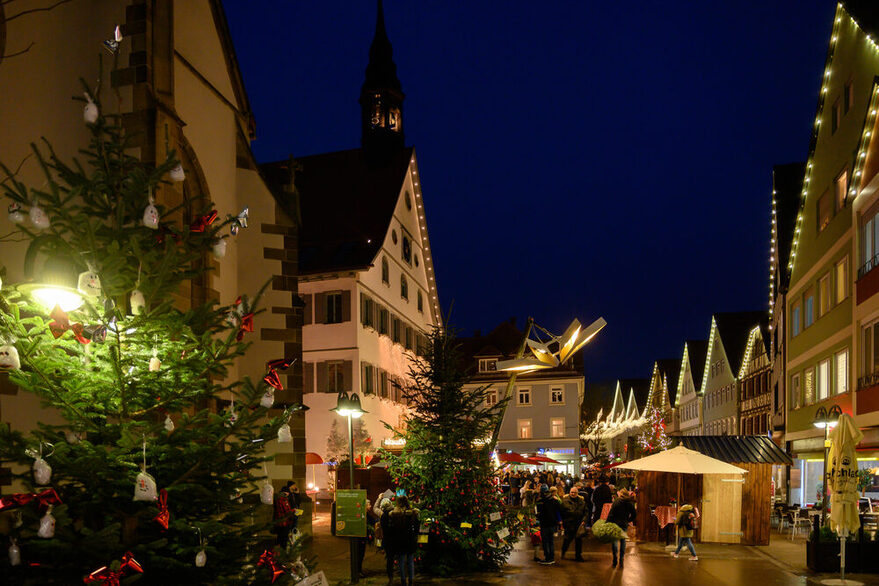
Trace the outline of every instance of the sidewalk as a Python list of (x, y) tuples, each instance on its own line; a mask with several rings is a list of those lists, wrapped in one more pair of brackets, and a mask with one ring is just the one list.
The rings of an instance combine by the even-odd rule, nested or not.
[[(768, 558), (779, 566), (807, 579), (810, 584), (820, 584), (822, 580), (828, 579), (839, 578), (839, 573), (815, 573), (808, 569), (806, 562), (806, 536), (797, 537), (791, 540), (788, 533), (779, 534), (776, 529), (772, 529), (769, 546), (750, 546), (760, 554)], [(846, 572), (846, 580), (861, 582), (867, 585), (879, 585), (879, 575), (873, 574), (859, 574)]]

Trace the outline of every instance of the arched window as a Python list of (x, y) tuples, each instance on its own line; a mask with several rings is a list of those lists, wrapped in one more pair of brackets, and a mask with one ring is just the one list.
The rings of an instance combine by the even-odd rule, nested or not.
[(423, 296), (421, 291), (419, 290), (417, 293), (417, 309), (419, 312), (423, 312)]
[(400, 287), (401, 293), (401, 298), (408, 300), (408, 284), (405, 275), (401, 275)]
[(381, 265), (382, 277), (382, 283), (389, 285), (389, 266), (387, 258), (383, 256)]

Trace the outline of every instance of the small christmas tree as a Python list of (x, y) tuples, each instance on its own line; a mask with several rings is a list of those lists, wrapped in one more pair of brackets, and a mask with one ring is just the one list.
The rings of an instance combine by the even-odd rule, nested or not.
[(271, 516), (272, 488), (262, 476), (263, 447), (278, 435), (294, 408), (269, 418), (272, 395), (267, 383), (230, 380), (232, 364), (246, 352), (259, 295), (222, 308), (212, 301), (192, 307), (176, 295), (191, 280), (204, 276), (211, 252), (220, 257), (218, 245), (247, 225), (245, 213), (219, 220), (209, 201), (188, 201), (189, 209), (165, 209), (151, 197), (166, 181), (182, 181), (184, 172), (173, 154), (154, 167), (128, 154), (130, 145), (119, 116), (102, 116), (97, 94), (88, 92), (85, 116), (92, 138), (82, 160), (66, 163), (56, 156), (49, 144), (32, 150), (45, 175), (45, 183), (31, 189), (4, 166), (3, 191), (8, 199), (10, 218), (31, 243), (24, 261), (26, 273), (42, 264), (44, 272), (70, 271), (84, 299), (83, 305), (41, 304), (39, 291), (4, 283), (0, 295), (0, 366), (21, 391), (34, 394), (66, 421), (60, 425), (41, 424), (25, 434), (0, 424), (0, 463), (14, 469), (13, 477), (26, 491), (2, 499), (6, 527), (21, 564), (1, 570), (6, 582), (20, 584), (77, 584), (93, 572), (98, 583), (139, 572), (143, 584), (265, 584), (274, 568), (288, 559), (284, 552), (262, 556)]
[(418, 360), (410, 370), (411, 384), (401, 390), (414, 412), (407, 418), (405, 436), (406, 444), (399, 456), (382, 449), (382, 458), (387, 460), (393, 482), (406, 493), (419, 509), (423, 530), (428, 539), (416, 555), (423, 572), (441, 575), (483, 569), (501, 568), (523, 526), (517, 516), (508, 514), (498, 483), (496, 467), (490, 456), (488, 441), (503, 411), (504, 401), (487, 407), (488, 387), (464, 389), (467, 379), (454, 337), (445, 330), (435, 329), (430, 335), (425, 359)]
[(327, 457), (338, 462), (347, 457), (348, 447), (347, 438), (343, 436), (339, 429), (339, 424), (337, 419), (333, 419), (329, 434), (327, 438)]
[(366, 458), (375, 452), (371, 436), (365, 426), (362, 419), (359, 418), (354, 420), (352, 424), (355, 462), (362, 466), (366, 466)]
[(665, 431), (666, 426), (662, 411), (657, 408), (653, 408), (642, 432), (638, 435), (637, 440), (643, 455), (650, 455), (670, 448), (672, 443), (671, 439)]

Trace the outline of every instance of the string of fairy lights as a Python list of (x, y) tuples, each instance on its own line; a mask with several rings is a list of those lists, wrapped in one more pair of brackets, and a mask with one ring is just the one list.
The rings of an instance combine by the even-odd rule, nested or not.
[(423, 201), (423, 196), (418, 175), (415, 155), (414, 150), (410, 162), (410, 176), (413, 186), (417, 208), (417, 212), (419, 219), (419, 225), (421, 230), (423, 257), (428, 280), (429, 294), (435, 317), (437, 324), (441, 325), (442, 317), (440, 311), (436, 281), (434, 269), (427, 230), (427, 226)]
[(744, 378), (753, 355), (754, 346), (755, 346), (757, 338), (760, 332), (760, 326), (758, 325), (753, 328), (749, 334), (748, 341), (744, 357), (743, 358), (738, 377), (740, 380)]
[(700, 391), (701, 396), (705, 396), (707, 388), (707, 383), (709, 376), (709, 372), (716, 334), (717, 327), (715, 318), (712, 315), (712, 319), (708, 343), (708, 347)]

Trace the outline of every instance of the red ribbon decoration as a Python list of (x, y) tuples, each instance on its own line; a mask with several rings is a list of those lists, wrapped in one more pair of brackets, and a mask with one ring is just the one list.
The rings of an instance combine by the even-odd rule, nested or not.
[(215, 209), (209, 213), (197, 218), (191, 223), (190, 230), (193, 232), (202, 233), (216, 220), (218, 213)]
[(57, 304), (50, 314), (50, 316), (54, 321), (50, 322), (49, 327), (55, 339), (59, 338), (68, 330), (72, 331), (76, 340), (82, 344), (88, 344), (91, 340), (83, 335), (85, 331), (81, 323), (70, 323), (67, 313), (62, 310)]
[(236, 340), (240, 342), (243, 339), (246, 332), (253, 332), (253, 320), (254, 314), (251, 312), (241, 316), (241, 321), (238, 332), (236, 336)]
[(268, 385), (282, 392), (284, 389), (278, 374), (277, 374), (276, 369), (285, 370), (291, 366), (294, 360), (284, 359), (278, 359), (267, 362), (268, 373), (263, 379)]
[(261, 555), (258, 562), (257, 566), (268, 566), (272, 574), (272, 583), (274, 583), (279, 577), (285, 573), (285, 571), (281, 565), (276, 560), (274, 551), (266, 549)]
[(104, 566), (94, 571), (83, 579), (84, 584), (99, 583), (108, 586), (120, 586), (121, 578), (125, 577), (129, 570), (140, 573), (144, 572), (142, 566), (135, 560), (131, 552), (126, 552), (122, 558), (119, 570), (116, 571), (110, 570), (108, 566)]
[(157, 506), (158, 506), (159, 514), (153, 519), (157, 522), (166, 530), (169, 528), (170, 514), (167, 504), (167, 492), (164, 488), (159, 490)]
[(35, 500), (41, 510), (51, 505), (58, 505), (63, 503), (54, 488), (49, 488), (37, 493), (21, 493), (0, 497), (0, 511), (4, 511), (26, 505)]

